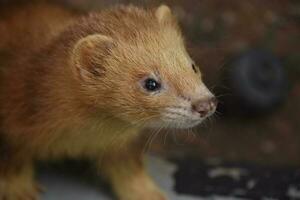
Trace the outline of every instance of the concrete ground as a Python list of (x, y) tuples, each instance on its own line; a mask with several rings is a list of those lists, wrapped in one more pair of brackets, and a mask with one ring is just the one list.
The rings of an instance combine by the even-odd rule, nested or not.
[[(79, 178), (67, 175), (66, 176), (55, 170), (44, 170), (42, 169), (38, 176), (41, 183), (48, 190), (42, 195), (42, 200), (106, 200), (110, 200), (113, 198), (104, 192), (103, 192), (96, 186), (83, 182)], [(155, 180), (166, 192), (169, 198), (173, 200), (198, 200), (199, 198), (190, 197), (177, 195), (172, 189), (174, 185), (174, 181), (172, 175), (176, 166), (164, 160), (154, 157), (148, 157), (148, 168), (150, 173)]]
[[(42, 200), (112, 200), (113, 198), (105, 192), (100, 190), (99, 187), (90, 183), (83, 181), (78, 177), (71, 175), (67, 175), (58, 170), (54, 169), (41, 169), (38, 175), (38, 178), (41, 184), (46, 187), (46, 192), (42, 196)], [(176, 169), (175, 165), (169, 162), (159, 158), (153, 156), (149, 156), (147, 160), (149, 172), (154, 179), (166, 193), (170, 200), (199, 200), (208, 199), (213, 200), (220, 199), (224, 200), (225, 199), (232, 200), (236, 198), (230, 198), (214, 196), (207, 198), (195, 197), (176, 194), (177, 193), (173, 190), (175, 183), (173, 178), (173, 174)]]
[[(291, 168), (287, 167), (274, 167), (270, 166), (254, 165), (250, 163), (223, 162), (217, 159), (205, 160), (198, 160), (186, 159), (178, 160), (175, 164), (152, 155), (147, 157), (147, 163), (148, 171), (155, 181), (165, 192), (169, 200), (253, 200), (275, 200), (288, 199), (295, 200), (300, 199), (300, 170), (296, 167)], [(46, 187), (46, 192), (42, 194), (42, 200), (113, 200), (108, 188), (101, 182), (97, 176), (91, 174), (91, 170), (86, 170), (88, 166), (81, 162), (75, 163), (70, 163), (66, 162), (56, 167), (49, 165), (42, 167), (38, 170), (38, 178), (41, 184)]]

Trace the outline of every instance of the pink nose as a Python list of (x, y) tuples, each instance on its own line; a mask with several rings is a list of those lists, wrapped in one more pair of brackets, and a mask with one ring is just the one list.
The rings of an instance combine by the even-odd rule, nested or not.
[(193, 103), (192, 106), (193, 111), (198, 112), (200, 115), (200, 117), (205, 117), (210, 114), (212, 114), (215, 110), (217, 106), (218, 102), (216, 98), (215, 97), (211, 97), (213, 98), (203, 99), (199, 100)]

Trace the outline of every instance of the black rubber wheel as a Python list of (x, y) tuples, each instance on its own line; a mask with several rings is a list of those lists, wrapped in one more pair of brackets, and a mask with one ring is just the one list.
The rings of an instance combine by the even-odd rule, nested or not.
[(256, 113), (262, 113), (273, 110), (275, 108), (285, 99), (287, 92), (287, 77), (283, 67), (277, 58), (269, 52), (261, 50), (251, 50), (241, 54), (234, 59), (226, 66), (227, 68), (225, 76), (226, 82), (224, 83), (227, 88), (227, 93), (229, 93), (224, 102), (227, 111), (233, 110), (237, 110), (251, 114)]

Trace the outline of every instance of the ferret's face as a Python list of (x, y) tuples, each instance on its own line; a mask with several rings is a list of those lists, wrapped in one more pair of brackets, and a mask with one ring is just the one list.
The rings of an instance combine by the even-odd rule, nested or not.
[[(214, 113), (217, 103), (215, 97), (207, 88), (204, 84), (201, 78), (201, 73), (198, 67), (186, 52), (181, 38), (173, 36), (169, 33), (162, 33), (157, 39), (157, 44), (141, 44), (137, 45), (125, 44), (120, 44), (120, 49), (116, 51), (113, 60), (117, 64), (114, 67), (118, 68), (118, 72), (112, 73), (110, 79), (115, 80), (112, 100), (115, 104), (116, 110), (115, 114), (123, 119), (133, 123), (144, 123), (145, 126), (150, 127), (183, 128), (187, 128), (195, 126)], [(116, 62), (116, 56), (119, 60)]]
[[(182, 37), (176, 26), (171, 23), (168, 8), (162, 7), (157, 10), (156, 16), (159, 22), (151, 29), (147, 30), (138, 30), (139, 34), (129, 35), (128, 38), (122, 37), (114, 39), (103, 36), (91, 36), (88, 41), (83, 41), (84, 45), (79, 44), (78, 48), (85, 52), (81, 55), (86, 55), (92, 48), (94, 54), (97, 53), (93, 60), (97, 63), (97, 59), (99, 59), (103, 68), (100, 72), (94, 69), (92, 71), (91, 76), (95, 75), (100, 77), (92, 77), (90, 81), (92, 83), (90, 87), (94, 103), (99, 107), (112, 115), (129, 123), (151, 127), (182, 128), (187, 128), (195, 126), (214, 113), (217, 104), (216, 99), (204, 84), (201, 78), (201, 73), (197, 65), (190, 57), (186, 51)], [(93, 49), (97, 48), (97, 43), (106, 49), (106, 54), (101, 51), (98, 52)], [(86, 58), (78, 61), (84, 63)], [(105, 56), (103, 63), (103, 55)]]

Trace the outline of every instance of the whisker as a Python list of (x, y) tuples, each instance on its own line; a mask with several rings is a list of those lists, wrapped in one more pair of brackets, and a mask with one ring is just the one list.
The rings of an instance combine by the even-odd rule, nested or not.
[(191, 132), (194, 138), (198, 138), (199, 137), (198, 134), (197, 135), (194, 131), (194, 128), (191, 128)]
[(164, 137), (164, 139), (163, 144), (166, 145), (166, 141), (168, 137), (169, 132), (168, 128), (167, 131)]
[(225, 93), (217, 95), (216, 94), (216, 98), (226, 97), (227, 96), (231, 96), (233, 94), (231, 93)]
[(190, 139), (190, 128), (188, 128), (186, 132), (187, 132), (187, 135), (185, 143), (188, 143)]
[(153, 130), (150, 135), (147, 139), (143, 149), (142, 153), (144, 153), (148, 150), (148, 146), (151, 140), (151, 139), (154, 135), (156, 130)]
[[(174, 141), (176, 145), (180, 146), (184, 145), (179, 143), (178, 144), (177, 133), (175, 132), (173, 132), (172, 136), (173, 134), (173, 141)], [(176, 128), (174, 131), (177, 130)]]
[(150, 140), (149, 149), (150, 149), (153, 142), (158, 134), (159, 134), (163, 127), (162, 128), (161, 126), (152, 138), (151, 142)]

